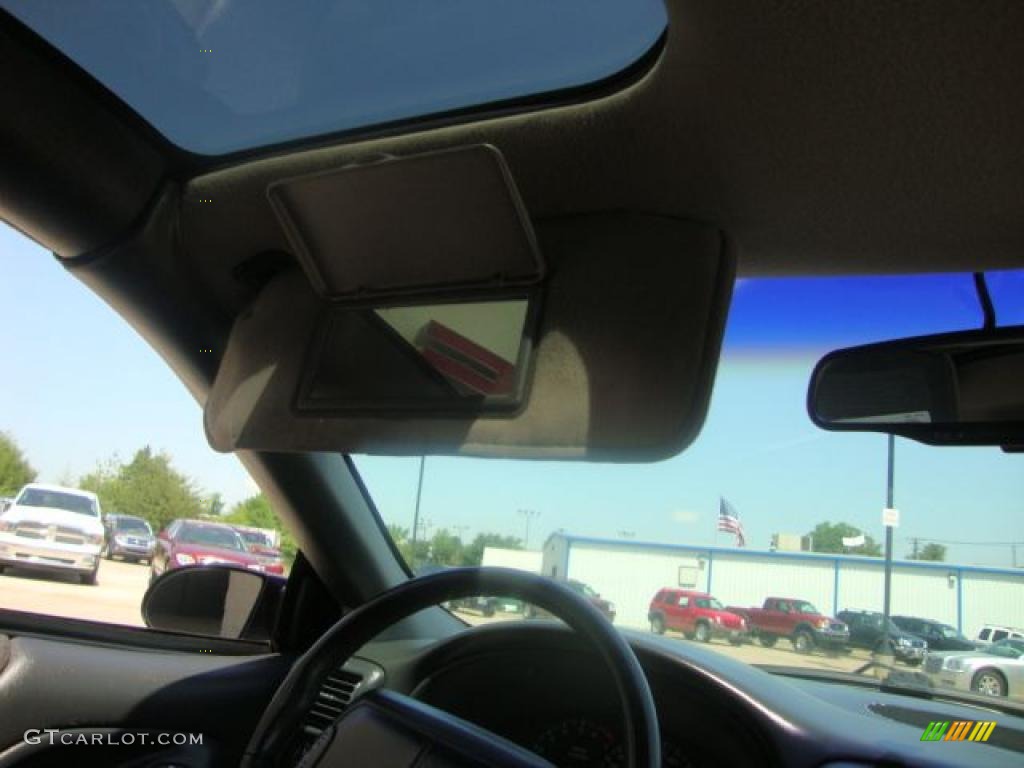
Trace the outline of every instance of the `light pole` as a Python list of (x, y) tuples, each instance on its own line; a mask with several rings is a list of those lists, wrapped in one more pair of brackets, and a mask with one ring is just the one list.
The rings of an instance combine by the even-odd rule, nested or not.
[(415, 574), (417, 544), (419, 525), (420, 506), (423, 482), (425, 463), (425, 454), (421, 459), (419, 468), (417, 488), (412, 531), (412, 545), (410, 557), (410, 569)]
[(518, 509), (517, 513), (525, 518), (525, 525), (524, 548), (529, 550), (529, 533), (531, 520), (541, 514), (537, 511), (532, 509)]
[[(884, 580), (884, 616), (883, 653), (890, 654), (889, 639), (889, 629), (891, 602), (891, 589), (893, 534), (893, 525), (887, 524), (885, 528), (885, 557)], [(888, 438), (887, 492), (886, 497), (886, 507), (889, 511), (894, 508), (894, 444), (895, 436), (890, 434)]]

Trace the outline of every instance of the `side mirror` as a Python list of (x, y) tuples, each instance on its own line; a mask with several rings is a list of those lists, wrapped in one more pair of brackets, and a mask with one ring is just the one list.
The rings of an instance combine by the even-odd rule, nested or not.
[(861, 431), (889, 433), (936, 445), (995, 445), (1014, 450), (1024, 447), (1024, 390), (1019, 386), (1024, 374), (1024, 325), (990, 330), (973, 331), (918, 337), (836, 351), (822, 358), (813, 372), (808, 395), (809, 416), (816, 425), (829, 431)]
[(284, 592), (285, 580), (238, 567), (214, 565), (181, 568), (165, 572), (147, 590), (142, 603), (142, 614), (147, 627), (159, 630), (224, 638), (266, 642), (270, 639)]

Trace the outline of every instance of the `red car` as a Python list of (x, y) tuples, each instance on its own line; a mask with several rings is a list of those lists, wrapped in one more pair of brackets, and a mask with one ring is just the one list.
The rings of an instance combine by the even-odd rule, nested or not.
[(265, 572), (277, 575), (284, 575), (285, 569), (281, 551), (272, 544), (265, 533), (259, 530), (240, 526), (233, 526), (242, 538), (248, 550), (256, 556), (264, 566)]
[(727, 610), (717, 599), (707, 593), (673, 588), (659, 590), (649, 605), (649, 619), (652, 631), (662, 635), (667, 629), (681, 632), (689, 639), (707, 642), (716, 637), (728, 639), (734, 646), (742, 643), (748, 635), (748, 628), (744, 618)]
[(808, 601), (796, 598), (778, 597), (767, 597), (761, 607), (744, 608), (730, 607), (732, 611), (739, 613), (746, 618), (752, 632), (763, 646), (772, 648), (780, 637), (788, 638), (798, 653), (809, 653), (816, 648), (837, 649), (844, 647), (849, 641), (849, 629), (843, 622), (822, 614)]
[(237, 565), (261, 572), (267, 570), (259, 557), (248, 550), (241, 536), (229, 525), (212, 522), (189, 520), (176, 520), (158, 534), (151, 566), (151, 582), (167, 570), (196, 565), (225, 564)]

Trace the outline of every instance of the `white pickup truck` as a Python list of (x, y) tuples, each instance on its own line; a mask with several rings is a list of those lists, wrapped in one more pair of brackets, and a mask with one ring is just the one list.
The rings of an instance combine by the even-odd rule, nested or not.
[(99, 500), (95, 494), (87, 491), (45, 484), (29, 484), (22, 489), (0, 517), (0, 571), (9, 566), (76, 573), (83, 584), (96, 584), (104, 535)]

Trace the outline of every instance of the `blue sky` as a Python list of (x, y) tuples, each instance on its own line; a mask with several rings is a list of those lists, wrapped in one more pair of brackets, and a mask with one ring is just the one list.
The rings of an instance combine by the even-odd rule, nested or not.
[[(737, 287), (726, 337), (726, 348), (705, 428), (691, 449), (670, 460), (646, 466), (428, 458), (421, 514), (434, 527), (459, 528), (466, 537), (484, 529), (523, 536), (524, 524), (516, 509), (536, 509), (530, 540), (535, 547), (553, 530), (612, 537), (626, 530), (638, 539), (681, 543), (730, 545), (730, 537), (714, 532), (718, 498), (725, 495), (740, 512), (751, 548), (766, 548), (773, 532), (804, 533), (822, 520), (845, 520), (881, 539), (880, 517), (885, 498), (885, 436), (821, 432), (808, 421), (804, 403), (808, 375), (818, 355), (836, 346), (978, 325), (980, 318), (969, 275), (880, 278), (744, 280)], [(256, 491), (236, 458), (215, 453), (206, 445), (199, 408), (162, 362), (116, 314), (64, 271), (51, 255), (7, 227), (0, 227), (0, 305), (6, 321), (0, 327), (0, 429), (12, 433), (46, 481), (83, 473), (114, 453), (127, 458), (144, 443), (171, 453), (177, 466), (207, 492), (220, 491), (230, 504)], [(907, 553), (911, 536), (971, 542), (1024, 541), (1024, 458), (985, 448), (935, 448), (897, 440), (896, 503), (903, 521), (896, 533), (896, 556)], [(411, 525), (419, 459), (359, 457), (357, 462), (385, 520)], [(1002, 321), (1024, 323), (1024, 271), (992, 275), (992, 286)], [(1010, 547), (950, 546), (950, 561), (1010, 565)]]

